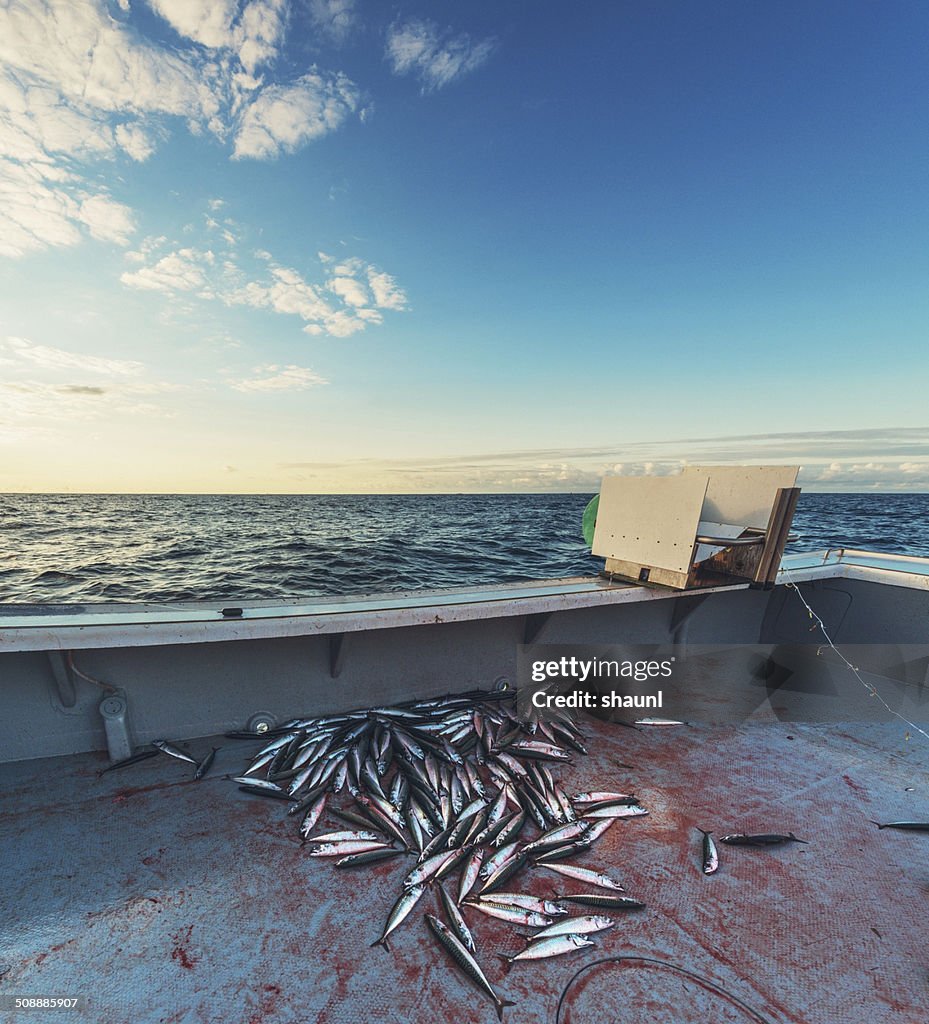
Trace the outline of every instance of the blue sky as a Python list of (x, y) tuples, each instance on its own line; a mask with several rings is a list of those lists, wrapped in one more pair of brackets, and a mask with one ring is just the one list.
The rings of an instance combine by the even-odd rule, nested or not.
[(32, 0), (0, 6), (0, 490), (219, 491), (593, 490), (604, 472), (674, 472), (683, 462), (798, 462), (804, 486), (815, 489), (928, 489), (929, 163), (929, 17), (924, 3), (801, 3), (382, 4), (357, 0)]

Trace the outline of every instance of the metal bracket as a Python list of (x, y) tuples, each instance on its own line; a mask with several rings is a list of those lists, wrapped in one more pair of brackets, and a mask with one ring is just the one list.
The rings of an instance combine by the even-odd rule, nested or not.
[(344, 657), (344, 633), (334, 633), (329, 635), (328, 639), (329, 657), (329, 667), (330, 677), (334, 679), (340, 675)]
[(77, 692), (74, 675), (64, 655), (59, 651), (48, 651), (47, 657), (51, 667), (55, 684), (55, 695), (60, 705), (65, 709), (74, 708), (77, 702)]
[(670, 622), (670, 631), (674, 635), (673, 642), (678, 643), (677, 634), (703, 603), (709, 595), (697, 593), (679, 597), (672, 602), (672, 612)]
[(537, 613), (527, 615), (524, 624), (523, 644), (530, 644), (534, 642), (548, 621), (552, 613)]

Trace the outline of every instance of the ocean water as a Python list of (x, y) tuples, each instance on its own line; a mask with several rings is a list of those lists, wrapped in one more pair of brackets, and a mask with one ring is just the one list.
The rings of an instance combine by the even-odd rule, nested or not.
[[(0, 495), (0, 603), (219, 600), (232, 603), (257, 599), (402, 590), (515, 581), (597, 573), (603, 562), (590, 556), (581, 536), (581, 516), (590, 494), (523, 494), (515, 495), (225, 496), (205, 495)], [(841, 546), (929, 556), (929, 494), (802, 494), (794, 522), (795, 540), (789, 552)]]

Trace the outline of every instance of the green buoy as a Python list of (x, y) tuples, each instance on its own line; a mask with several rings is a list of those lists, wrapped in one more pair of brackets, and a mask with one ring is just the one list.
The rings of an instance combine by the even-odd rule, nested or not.
[(584, 511), (582, 521), (582, 529), (584, 540), (589, 547), (592, 546), (599, 503), (599, 494), (591, 499)]

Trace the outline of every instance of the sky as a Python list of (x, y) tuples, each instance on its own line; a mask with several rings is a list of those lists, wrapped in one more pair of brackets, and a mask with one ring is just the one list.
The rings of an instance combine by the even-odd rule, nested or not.
[(809, 490), (929, 490), (929, 9), (924, 2), (597, 2), (278, 0), (0, 0), (0, 491), (221, 492), (594, 491), (605, 473), (672, 473), (689, 463), (796, 463)]

